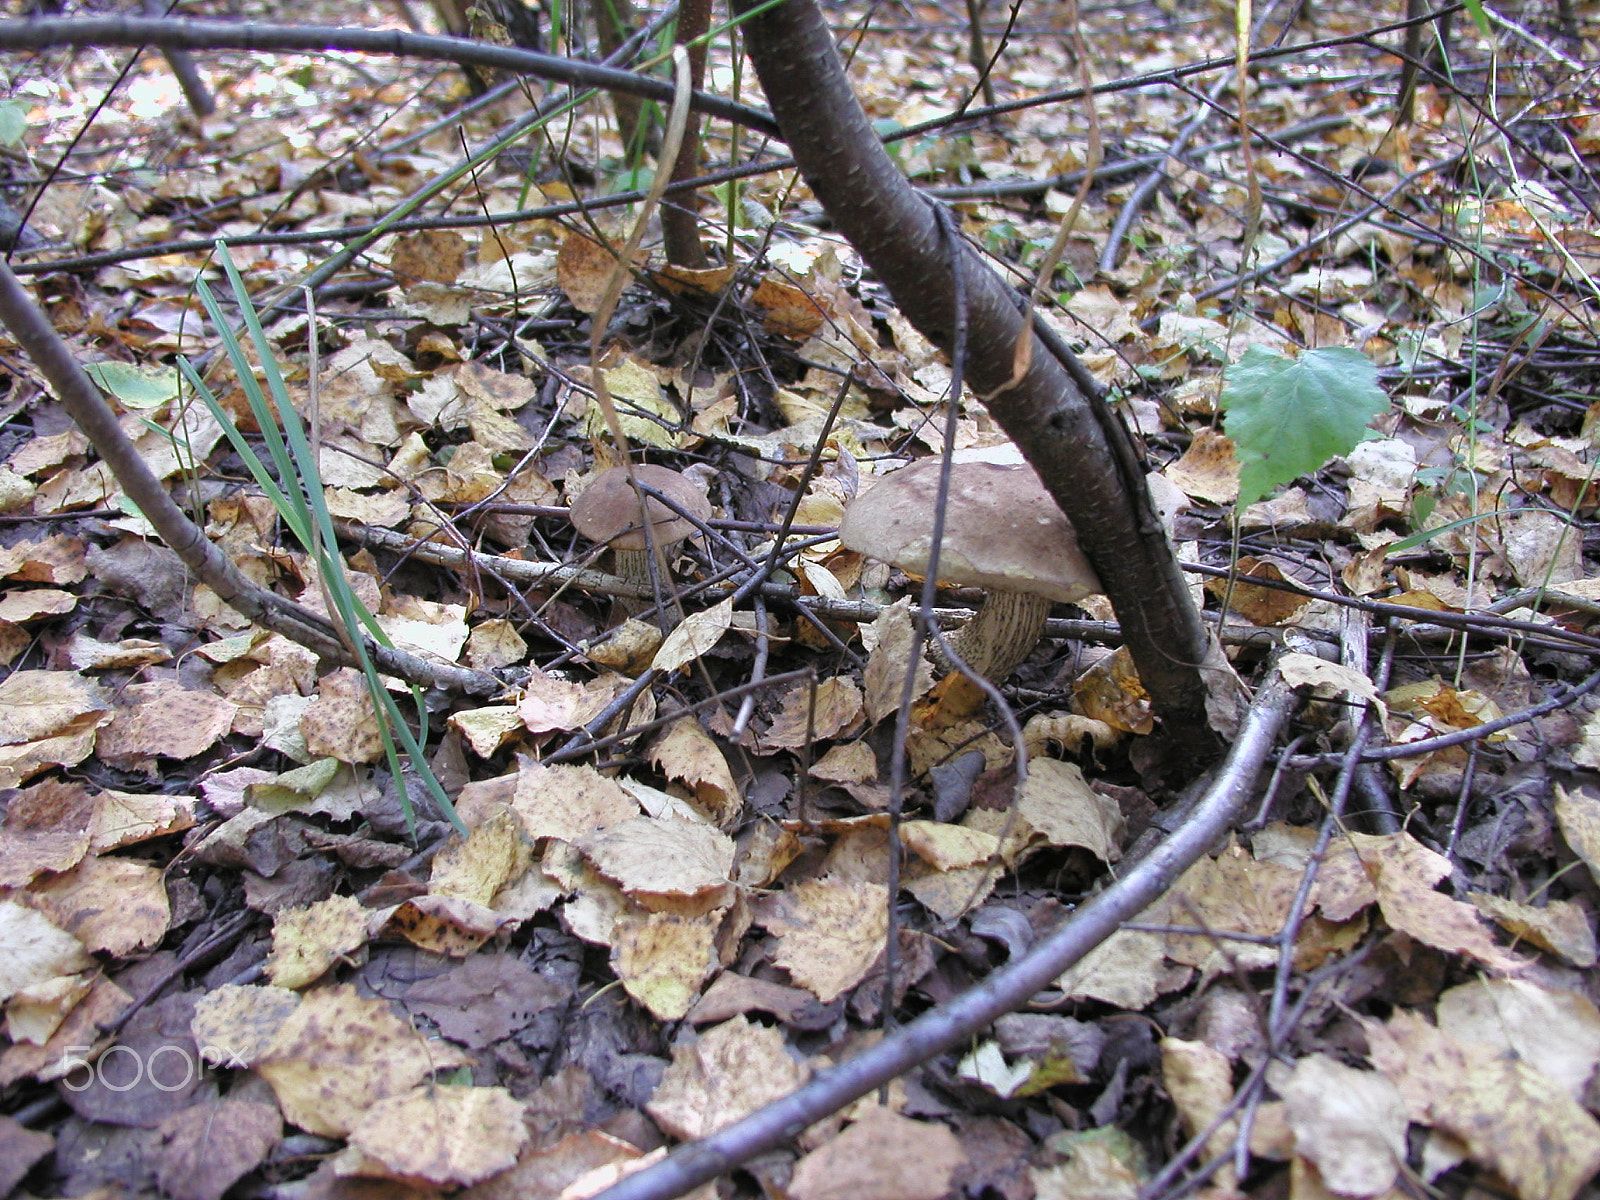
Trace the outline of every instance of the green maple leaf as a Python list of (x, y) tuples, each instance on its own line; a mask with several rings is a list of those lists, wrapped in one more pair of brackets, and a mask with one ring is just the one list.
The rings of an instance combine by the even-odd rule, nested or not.
[(1298, 477), (1315, 472), (1331, 458), (1348, 453), (1367, 436), (1367, 423), (1387, 408), (1389, 399), (1378, 385), (1376, 367), (1365, 355), (1349, 347), (1313, 349), (1293, 359), (1252, 346), (1226, 372), (1222, 397), (1227, 435), (1233, 440), (1241, 467), (1238, 506), (1243, 507)]

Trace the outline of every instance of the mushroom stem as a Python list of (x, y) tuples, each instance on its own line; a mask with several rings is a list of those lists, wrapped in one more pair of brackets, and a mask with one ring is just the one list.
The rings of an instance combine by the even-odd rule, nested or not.
[(996, 682), (1006, 678), (1025, 659), (1040, 639), (1052, 605), (1048, 597), (1015, 591), (991, 589), (972, 619), (948, 637), (949, 645), (971, 669)]
[[(650, 565), (651, 551), (648, 547), (641, 549), (631, 549), (612, 546), (613, 573), (620, 578), (647, 590), (646, 597), (617, 597), (618, 602), (623, 611), (631, 613), (639, 611), (649, 606), (648, 591), (652, 587)], [(670, 565), (680, 541), (676, 540), (661, 544), (662, 561)]]

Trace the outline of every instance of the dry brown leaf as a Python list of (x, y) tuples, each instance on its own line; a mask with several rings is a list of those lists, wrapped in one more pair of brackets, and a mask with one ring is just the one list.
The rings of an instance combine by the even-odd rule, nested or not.
[(887, 927), (887, 889), (880, 884), (847, 881), (828, 877), (800, 882), (769, 898), (756, 919), (780, 939), (772, 961), (789, 972), (794, 982), (812, 992), (825, 1004), (861, 982), (881, 954)]
[(1460, 1042), (1413, 1013), (1400, 1010), (1386, 1023), (1362, 1019), (1375, 1065), (1401, 1089), (1411, 1118), (1459, 1139), (1474, 1160), (1496, 1171), (1523, 1200), (1570, 1200), (1600, 1169), (1600, 1125), (1559, 1085), (1529, 1064), (1506, 1058), (1491, 1046)]
[[(1163, 1083), (1176, 1108), (1184, 1134), (1191, 1137), (1212, 1126), (1233, 1099), (1232, 1065), (1226, 1056), (1204, 1043), (1166, 1037), (1160, 1042)], [(1206, 1142), (1207, 1156), (1224, 1154), (1237, 1135), (1238, 1120), (1232, 1118), (1218, 1123)], [(1234, 1186), (1235, 1174), (1231, 1162), (1220, 1169), (1215, 1179), (1219, 1186), (1229, 1190)]]
[[(869, 721), (875, 724), (897, 710), (904, 687), (914, 635), (914, 624), (910, 614), (911, 600), (903, 598), (881, 609), (871, 628), (872, 643), (863, 677), (864, 690), (863, 705)], [(918, 658), (913, 697), (923, 695), (933, 684), (933, 667), (924, 659)]]
[(1114, 729), (1139, 734), (1147, 734), (1154, 729), (1154, 718), (1149, 697), (1138, 677), (1126, 647), (1119, 647), (1114, 653), (1103, 658), (1075, 680), (1072, 689), (1075, 705), (1087, 716), (1103, 722)]
[(5, 1004), (5, 1030), (12, 1041), (43, 1045), (56, 1033), (72, 1010), (90, 992), (92, 979), (85, 974), (59, 975), (44, 982), (19, 990)]
[(527, 729), (534, 733), (577, 730), (598, 716), (616, 697), (627, 683), (616, 676), (605, 676), (583, 683), (561, 679), (535, 670), (524, 686), (522, 698), (518, 705), (518, 711)]
[(237, 1068), (252, 1066), (264, 1056), (283, 1024), (299, 1006), (300, 997), (289, 989), (267, 986), (226, 984), (197, 998), (191, 1030), (202, 1057), (213, 1064)]
[(585, 655), (591, 662), (628, 675), (634, 675), (649, 665), (665, 639), (662, 631), (654, 625), (634, 617), (628, 617), (622, 624), (592, 639), (581, 644)]
[(1568, 788), (1558, 781), (1554, 784), (1555, 798), (1555, 814), (1563, 836), (1569, 846), (1583, 861), (1596, 881), (1600, 881), (1600, 802), (1586, 789), (1578, 787)]
[(400, 937), (425, 950), (451, 957), (462, 958), (472, 953), (503, 928), (513, 923), (513, 918), (503, 917), (490, 907), (454, 897), (429, 894), (408, 899), (386, 914), (375, 911), (370, 927), (378, 930), (373, 937)]
[(1124, 822), (1120, 808), (1115, 801), (1093, 790), (1076, 764), (1050, 759), (1032, 761), (1017, 804), (1018, 816), (1049, 844), (1059, 846), (1078, 846), (1088, 850), (1103, 862), (1114, 863), (1121, 857), (1119, 839)]
[(795, 286), (776, 274), (770, 273), (763, 277), (748, 299), (765, 310), (765, 327), (769, 332), (797, 340), (801, 340), (819, 331), (829, 316), (826, 311), (806, 290)]
[(1409, 934), (1423, 943), (1448, 952), (1465, 954), (1493, 970), (1518, 971), (1527, 963), (1499, 946), (1471, 903), (1454, 900), (1434, 890), (1434, 885), (1451, 873), (1450, 860), (1426, 848), (1404, 832), (1391, 835), (1348, 834), (1360, 861), (1374, 885), (1380, 910), (1390, 927)]
[(458, 1200), (558, 1200), (570, 1184), (599, 1167), (619, 1161), (633, 1161), (640, 1157), (638, 1147), (598, 1130), (583, 1130), (569, 1133), (552, 1145), (529, 1144), (512, 1168), (456, 1194)]
[(1358, 706), (1371, 703), (1376, 705), (1381, 716), (1386, 718), (1388, 711), (1383, 699), (1378, 696), (1373, 682), (1365, 675), (1348, 667), (1328, 662), (1313, 655), (1301, 653), (1289, 653), (1280, 657), (1280, 670), (1287, 684), (1292, 687), (1309, 686), (1315, 689), (1316, 694), (1325, 698), (1337, 695), (1346, 696)]
[(1541, 908), (1478, 891), (1472, 891), (1468, 897), (1479, 910), (1516, 938), (1525, 939), (1533, 945), (1559, 955), (1580, 968), (1593, 967), (1600, 957), (1588, 910), (1571, 901), (1551, 900)]
[[(1204, 930), (1271, 937), (1283, 927), (1300, 884), (1300, 873), (1275, 863), (1258, 861), (1234, 844), (1215, 857), (1197, 861), (1149, 912), (1161, 914), (1144, 918), (1177, 925), (1198, 926)], [(1245, 965), (1264, 967), (1278, 961), (1276, 946), (1219, 940), (1206, 935), (1171, 934), (1166, 937), (1166, 955), (1175, 961), (1202, 967), (1209, 973)]]
[(503, 618), (492, 618), (474, 625), (464, 648), (462, 661), (468, 666), (481, 671), (491, 671), (523, 662), (529, 653), (527, 643), (518, 632), (515, 624)]
[(689, 614), (680, 624), (669, 633), (652, 661), (652, 667), (661, 672), (675, 672), (714, 648), (731, 626), (733, 619), (732, 599), (727, 599), (701, 611)]
[(624, 891), (637, 898), (660, 897), (697, 897), (728, 888), (733, 865), (734, 842), (710, 824), (677, 819), (639, 816), (581, 838), (577, 844), (596, 869), (619, 885)]
[(192, 797), (118, 791), (107, 789), (96, 794), (90, 828), (92, 851), (100, 853), (186, 830), (195, 824), (194, 807), (196, 802)]
[(705, 1031), (696, 1042), (674, 1044), (672, 1060), (645, 1109), (669, 1135), (686, 1141), (704, 1137), (800, 1087), (809, 1073), (786, 1052), (783, 1035), (776, 1029), (751, 1023), (741, 1015)]
[(716, 966), (715, 941), (723, 913), (719, 910), (701, 917), (686, 917), (662, 912), (622, 915), (614, 924), (611, 937), (613, 967), (626, 992), (662, 1021), (674, 1021), (683, 1018), (693, 1005), (702, 983)]
[(187, 689), (175, 681), (130, 685), (121, 696), (124, 706), (115, 709), (111, 721), (100, 730), (96, 750), (102, 758), (124, 765), (157, 756), (185, 760), (201, 754), (230, 731), (237, 709), (232, 703), (212, 694)]
[(1253, 579), (1263, 579), (1275, 582), (1290, 582), (1276, 562), (1245, 555), (1237, 559), (1237, 576), (1233, 578), (1219, 578), (1207, 580), (1204, 587), (1222, 603), (1225, 598), (1232, 611), (1258, 626), (1273, 626), (1292, 624), (1296, 618), (1311, 602), (1311, 598), (1292, 591), (1261, 586), (1248, 582)]
[(273, 948), (264, 969), (276, 987), (299, 989), (317, 980), (335, 963), (343, 960), (366, 943), (368, 922), (372, 914), (353, 897), (335, 895), (307, 907), (285, 909), (275, 915), (273, 930)]
[(1592, 1001), (1576, 991), (1555, 990), (1521, 979), (1481, 979), (1446, 990), (1437, 1001), (1437, 1022), (1440, 1030), (1465, 1043), (1481, 1043), (1538, 1070), (1566, 1089), (1573, 1099), (1582, 1102), (1589, 1082), (1600, 1062), (1600, 1013)]
[(521, 1105), (506, 1088), (457, 1086), (427, 1083), (374, 1103), (361, 1117), (349, 1134), (350, 1144), (367, 1159), (359, 1173), (365, 1176), (375, 1175), (407, 1183), (449, 1187), (469, 1185), (511, 1167), (528, 1138)]
[(445, 1042), (426, 1040), (383, 1001), (362, 999), (349, 984), (312, 990), (282, 1022), (255, 1067), (271, 1086), (287, 1119), (307, 1131), (331, 1137), (344, 1137), (376, 1101), (406, 1092), (432, 1072), (466, 1065), (466, 1057)]
[(45, 914), (9, 899), (0, 899), (0, 944), (8, 949), (0, 960), (0, 1001), (8, 999), (18, 991), (45, 983), (59, 976), (74, 974), (93, 964), (81, 942), (75, 937), (55, 924)]
[(786, 1025), (805, 1009), (816, 1007), (815, 998), (803, 990), (729, 971), (720, 974), (694, 1005), (686, 1019), (694, 1025), (716, 1024), (751, 1011), (760, 1011), (772, 1014)]
[(912, 1120), (880, 1107), (873, 1107), (835, 1138), (798, 1161), (788, 1191), (799, 1200), (936, 1200), (950, 1191), (953, 1174), (968, 1161), (958, 1139), (943, 1125)]
[(1231, 504), (1238, 498), (1240, 469), (1231, 439), (1209, 427), (1202, 427), (1194, 433), (1189, 447), (1178, 461), (1165, 469), (1162, 474), (1186, 494), (1195, 498), (1221, 504)]
[(283, 1122), (274, 1104), (228, 1097), (208, 1103), (195, 1104), (167, 1118), (158, 1129), (162, 1140), (155, 1172), (162, 1193), (174, 1200), (218, 1200), (233, 1184), (260, 1164), (282, 1136)]
[(0, 711), (7, 713), (4, 728), (0, 730), (0, 787), (13, 787), (52, 765), (74, 766), (94, 750), (96, 729), (111, 719), (106, 700), (95, 683), (70, 671), (14, 671), (0, 682)]
[(532, 860), (532, 848), (525, 836), (521, 823), (514, 813), (502, 809), (480, 821), (465, 840), (453, 837), (435, 858), (429, 881), (429, 892), (435, 895), (452, 897), (488, 908), (503, 887), (526, 872)]
[(1111, 1125), (1078, 1133), (1065, 1133), (1051, 1140), (1054, 1145), (1070, 1156), (1065, 1163), (1049, 1167), (1032, 1167), (1030, 1173), (1036, 1200), (1135, 1200), (1141, 1194), (1143, 1153), (1128, 1135)]
[(935, 870), (944, 871), (967, 867), (986, 862), (1000, 850), (999, 838), (993, 834), (959, 825), (919, 820), (904, 822), (900, 827), (900, 834), (905, 846)]
[(551, 838), (570, 843), (639, 815), (639, 803), (614, 781), (601, 775), (591, 767), (561, 764), (548, 767), (530, 760), (523, 762), (517, 774), (512, 804), (528, 838), (535, 839)]
[(0, 595), (0, 621), (19, 624), (42, 617), (63, 615), (72, 611), (77, 606), (77, 597), (72, 593), (53, 588), (13, 589)]
[(835, 783), (868, 783), (876, 780), (878, 776), (877, 756), (869, 745), (863, 741), (835, 743), (819, 758), (812, 763), (810, 773), (812, 778)]
[(448, 284), (455, 282), (465, 264), (468, 250), (466, 239), (455, 230), (424, 230), (402, 235), (396, 239), (390, 258), (390, 266), (404, 286), (420, 281)]
[(1188, 967), (1168, 965), (1161, 936), (1138, 931), (1120, 930), (1091, 951), (1058, 978), (1057, 986), (1069, 996), (1096, 999), (1129, 1011), (1140, 1011), (1162, 994), (1184, 986), (1193, 974)]
[(333, 758), (346, 763), (368, 763), (378, 761), (384, 753), (378, 718), (363, 676), (352, 668), (342, 668), (322, 677), (318, 684), (317, 694), (301, 716), (300, 727), (310, 754), (318, 758)]
[(38, 540), (25, 540), (0, 550), (0, 576), (27, 582), (53, 584), (79, 583), (88, 576), (88, 567), (85, 558), (86, 543), (80, 538), (67, 535), (51, 535)]
[(66, 871), (81, 861), (92, 845), (92, 832), (87, 827), (92, 821), (93, 803), (84, 787), (47, 780), (12, 795), (4, 825), (0, 830), (0, 887), (22, 887), (43, 874)]
[(572, 230), (560, 245), (557, 263), (557, 283), (576, 309), (587, 314), (595, 313), (603, 300), (618, 262), (618, 255), (583, 233)]
[(92, 980), (88, 994), (72, 1009), (43, 1045), (17, 1043), (0, 1052), (0, 1087), (6, 1087), (29, 1075), (41, 1082), (49, 1082), (64, 1077), (73, 1071), (75, 1065), (92, 1058), (111, 1042), (102, 1030), (126, 1009), (133, 997), (102, 975)]
[(691, 788), (701, 811), (719, 826), (727, 827), (736, 821), (742, 809), (742, 797), (724, 754), (694, 715), (688, 715), (672, 723), (650, 748), (649, 761), (667, 777), (686, 784)]
[(1383, 1075), (1350, 1067), (1320, 1053), (1301, 1058), (1286, 1076), (1273, 1082), (1285, 1102), (1286, 1117), (1294, 1135), (1294, 1151), (1315, 1163), (1326, 1185), (1341, 1196), (1376, 1197), (1390, 1190), (1406, 1157), (1407, 1108), (1396, 1086)]
[(87, 949), (122, 956), (157, 945), (166, 934), (172, 916), (162, 870), (134, 859), (111, 856), (86, 858), (70, 871), (36, 883), (29, 889), (38, 907), (63, 929), (77, 938)]
[(452, 713), (447, 720), (447, 726), (461, 733), (473, 753), (482, 758), (491, 758), (512, 743), (525, 726), (516, 706), (508, 705), (493, 705)]
[(761, 739), (765, 747), (791, 749), (841, 736), (854, 727), (862, 716), (862, 693), (851, 680), (835, 677), (797, 685), (786, 693), (771, 728)]

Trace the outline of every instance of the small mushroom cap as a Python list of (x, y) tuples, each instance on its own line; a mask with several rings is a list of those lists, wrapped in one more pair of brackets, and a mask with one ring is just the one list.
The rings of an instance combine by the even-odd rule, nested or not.
[[(639, 502), (625, 468), (617, 467), (602, 471), (570, 507), (570, 520), (579, 533), (595, 543), (605, 543), (618, 550), (644, 550), (648, 544), (640, 522)], [(681, 473), (654, 464), (641, 464), (632, 469), (639, 482), (658, 491), (701, 521), (708, 519), (712, 508), (702, 492)], [(672, 544), (694, 533), (696, 527), (654, 497), (646, 497), (646, 509), (657, 543)]]
[[(1072, 602), (1102, 591), (1100, 581), (1080, 549), (1072, 527), (1029, 465), (1012, 466), (969, 461), (952, 467), (938, 577), (949, 583), (1037, 594), (1057, 601)], [(849, 506), (839, 529), (840, 541), (847, 547), (917, 574), (926, 574), (931, 547), (934, 514), (938, 501), (940, 460), (930, 457), (883, 477)]]

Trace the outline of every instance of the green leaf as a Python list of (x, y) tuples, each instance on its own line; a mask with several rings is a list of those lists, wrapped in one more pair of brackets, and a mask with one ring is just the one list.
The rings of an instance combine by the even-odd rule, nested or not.
[(1226, 415), (1225, 428), (1241, 465), (1238, 505), (1240, 509), (1299, 476), (1315, 472), (1332, 457), (1348, 453), (1367, 436), (1366, 423), (1387, 409), (1388, 399), (1376, 383), (1376, 368), (1362, 353), (1350, 348), (1313, 349), (1293, 359), (1253, 346), (1226, 371), (1222, 400)]
[(14, 147), (20, 144), (26, 131), (27, 106), (16, 100), (0, 101), (0, 145)]
[(116, 361), (104, 361), (85, 365), (85, 370), (100, 388), (114, 397), (130, 410), (145, 410), (157, 408), (176, 397), (179, 391), (178, 372), (174, 367), (161, 365), (142, 366)]
[(1465, 6), (1479, 30), (1485, 37), (1492, 37), (1493, 35), (1491, 23), (1485, 11), (1481, 0), (1465, 0)]

